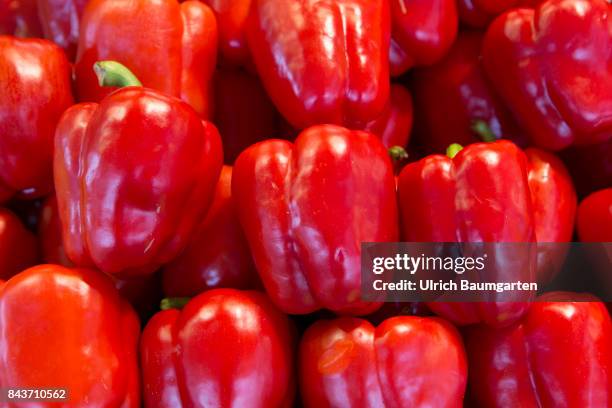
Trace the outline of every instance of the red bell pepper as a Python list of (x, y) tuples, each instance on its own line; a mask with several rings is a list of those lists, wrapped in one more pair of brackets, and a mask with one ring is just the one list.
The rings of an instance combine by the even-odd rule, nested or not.
[(280, 117), (257, 77), (242, 71), (218, 70), (215, 76), (215, 109), (214, 122), (223, 138), (224, 157), (227, 164), (232, 164), (241, 152), (249, 146), (263, 140), (277, 136)]
[(37, 4), (37, 0), (0, 0), (0, 35), (13, 35), (19, 37), (42, 37), (42, 30), (39, 18)]
[[(454, 158), (438, 155), (429, 156), (404, 168), (398, 179), (398, 187), (403, 240), (409, 242), (535, 242), (534, 215), (528, 181), (528, 163), (525, 154), (514, 144), (506, 140), (489, 143), (473, 144), (460, 151)], [(434, 302), (427, 305), (436, 313), (458, 324), (469, 324), (483, 322), (492, 325), (506, 325), (519, 318), (526, 311), (528, 304), (521, 302), (444, 303)], [(535, 264), (529, 259), (523, 259), (514, 264), (512, 277), (525, 282), (535, 282)]]
[(140, 349), (145, 406), (149, 408), (160, 407), (239, 407), (243, 406), (262, 407), (290, 407), (294, 397), (293, 358), (294, 334), (287, 317), (278, 312), (264, 295), (256, 292), (227, 289), (216, 289), (204, 293), (191, 300), (182, 311), (174, 309), (161, 311), (151, 319), (143, 331)]
[(458, 18), (455, 0), (390, 0), (392, 19), (392, 37), (389, 55), (391, 75), (399, 76), (415, 65), (420, 66), (433, 64), (440, 60), (448, 51), (455, 40), (458, 29)]
[(540, 300), (532, 305), (527, 315), (518, 323), (508, 328), (499, 330), (483, 327), (469, 328), (465, 337), (469, 360), (470, 394), (479, 407), (608, 407), (612, 405), (612, 323), (604, 304), (596, 301), (567, 302), (579, 296), (574, 294), (552, 293), (543, 296)]
[[(416, 164), (400, 176), (399, 181), (401, 209), (404, 216), (404, 239), (408, 241), (464, 241), (466, 236), (480, 236), (479, 240), (486, 242), (530, 242), (529, 236), (504, 235), (503, 231), (489, 231), (489, 235), (471, 229), (488, 228), (492, 225), (502, 225), (510, 233), (517, 222), (528, 224), (531, 218), (536, 240), (544, 244), (538, 246), (538, 253), (536, 273), (538, 283), (547, 283), (560, 271), (565, 258), (566, 248), (551, 243), (568, 242), (572, 239), (577, 201), (572, 182), (566, 169), (557, 157), (540, 149), (530, 148), (525, 151), (528, 190), (530, 205), (522, 203), (524, 212), (514, 211), (511, 220), (505, 224), (502, 219), (487, 221), (485, 214), (481, 224), (468, 227), (459, 220), (471, 220), (470, 216), (463, 215), (458, 209), (453, 212), (457, 192), (467, 187), (470, 195), (490, 206), (487, 210), (476, 206), (466, 211), (489, 211), (492, 215), (504, 217), (506, 214), (495, 214), (495, 208), (500, 199), (511, 203), (514, 196), (498, 195), (499, 189), (488, 190), (488, 182), (460, 185), (457, 178), (454, 186), (444, 187), (444, 183), (451, 183), (464, 166), (477, 168), (470, 161), (483, 160), (492, 152), (496, 152), (495, 144), (489, 146), (492, 150), (488, 153), (486, 145), (480, 144), (480, 156), (462, 157), (459, 162), (451, 164), (449, 159), (441, 156), (432, 156)], [(478, 310), (480, 306), (435, 304), (432, 309), (460, 324), (476, 323), (481, 318), (491, 324), (489, 312), (496, 313), (488, 304), (484, 309)], [(414, 202), (415, 186), (423, 203), (437, 191), (444, 191), (444, 203), (428, 208)], [(448, 214), (450, 225), (426, 225), (425, 211), (430, 211), (438, 217), (442, 214)], [(492, 167), (487, 170), (492, 174), (485, 177), (499, 177), (495, 182), (503, 180), (511, 172)], [(481, 191), (493, 195), (495, 201), (489, 201)], [(518, 310), (518, 306), (507, 303), (507, 307)], [(512, 146), (508, 141), (498, 145)], [(442, 176), (440, 181), (430, 181)], [(498, 185), (504, 189), (506, 185)]]
[(222, 171), (211, 208), (187, 247), (180, 255), (163, 268), (163, 287), (165, 295), (171, 297), (187, 297), (194, 296), (209, 289), (220, 288), (251, 289), (256, 286), (258, 279), (246, 239), (239, 222), (236, 208), (231, 196), (231, 188), (232, 168), (226, 165)]
[[(10, 279), (0, 290), (0, 340), (3, 351), (0, 355), (0, 388), (65, 388), (70, 406), (139, 407), (140, 395), (137, 348), (139, 332), (138, 319), (128, 304), (120, 298), (110, 279), (98, 272), (81, 269), (69, 269), (55, 265), (41, 265), (27, 270)], [(52, 405), (39, 402), (38, 405)]]
[(6, 280), (25, 269), (37, 263), (38, 259), (38, 250), (36, 237), (30, 231), (26, 229), (19, 218), (9, 210), (4, 208), (0, 208), (0, 279)]
[(70, 59), (75, 60), (77, 45), (79, 37), (80, 19), (83, 13), (85, 7), (89, 0), (38, 0), (38, 11), (43, 28), (45, 37), (53, 41), (64, 49), (67, 53)]
[(552, 150), (559, 150), (573, 144), (585, 145), (603, 142), (612, 138), (612, 72), (610, 66), (610, 56), (612, 52), (612, 7), (606, 0), (548, 0), (535, 9), (521, 9), (508, 12), (494, 21), (487, 32), (483, 46), (483, 61), (487, 73), (523, 128), (527, 131), (534, 144)]
[(412, 97), (408, 89), (401, 85), (394, 83), (391, 87), (390, 99), (382, 115), (377, 119), (369, 123), (364, 129), (380, 136), (384, 145), (389, 148), (394, 146), (407, 147), (409, 141), (413, 123), (413, 106)]
[(393, 168), (385, 147), (375, 135), (331, 125), (310, 127), (301, 133), (293, 144), (287, 141), (271, 140), (254, 145), (241, 154), (235, 164), (231, 192), (237, 202), (250, 204), (238, 206), (238, 212), (260, 276), (273, 302), (286, 313), (303, 314), (322, 308), (345, 313), (365, 314), (373, 312), (380, 304), (361, 301), (361, 242), (394, 242), (399, 237)]
[(94, 63), (101, 60), (116, 60), (131, 69), (145, 86), (181, 98), (187, 102), (204, 118), (212, 117), (212, 88), (211, 81), (216, 63), (217, 47), (217, 27), (214, 14), (208, 6), (197, 1), (188, 1), (181, 4), (174, 0), (90, 0), (82, 18), (75, 72), (79, 100), (98, 102), (113, 89), (100, 87), (92, 69)]
[(457, 40), (443, 60), (433, 66), (414, 70), (410, 84), (415, 99), (415, 116), (418, 117), (415, 142), (428, 154), (442, 152), (452, 143), (467, 145), (478, 141), (507, 138), (521, 145), (525, 144), (523, 133), (516, 124), (510, 113), (493, 90), (485, 75), (481, 62), (481, 50), (483, 35), (477, 32), (464, 31), (459, 34)]
[[(204, 216), (211, 201), (222, 165), (222, 149), (218, 132), (212, 124), (201, 120), (190, 106), (178, 99), (147, 88), (130, 86), (112, 93), (99, 104), (87, 103), (76, 105), (66, 111), (58, 126), (56, 140), (54, 174), (65, 248), (70, 259), (78, 266), (94, 266), (107, 273), (124, 276), (149, 274), (179, 254)], [(102, 82), (116, 85), (139, 82), (117, 63), (96, 63)]]
[(18, 191), (21, 195), (32, 197), (41, 196), (49, 192), (53, 187), (52, 165), (54, 132), (61, 115), (73, 102), (71, 91), (71, 69), (69, 63), (61, 49), (48, 41), (31, 39), (26, 40), (0, 35), (0, 115), (0, 187), (0, 200), (5, 200)]
[(257, 69), (264, 85), (278, 109), (293, 126), (299, 129), (323, 123), (343, 125), (353, 128), (361, 127), (381, 114), (389, 96), (389, 65), (388, 56), (390, 33), (389, 5), (387, 0), (338, 0), (333, 2), (314, 0), (254, 0), (252, 6), (246, 32), (248, 44)]
[(251, 0), (202, 0), (212, 8), (215, 13), (218, 25), (219, 33), (219, 50), (221, 57), (221, 62), (228, 65), (246, 65), (250, 60), (250, 56), (245, 36), (245, 27), (251, 4)]
[(612, 242), (612, 187), (595, 192), (590, 195), (581, 202), (578, 209), (577, 222), (577, 229), (580, 240), (584, 242)]
[(299, 354), (300, 388), (305, 408), (346, 406), (363, 407), (420, 407), (425, 406), (462, 407), (467, 379), (467, 360), (461, 338), (454, 327), (442, 319), (403, 316), (389, 319), (376, 328), (365, 320), (354, 318), (342, 318), (334, 320), (321, 320), (309, 328), (302, 338)]
[(586, 146), (574, 146), (560, 152), (560, 156), (566, 165), (573, 179), (579, 197), (584, 197), (598, 190), (612, 186), (612, 138), (606, 142), (598, 144)]

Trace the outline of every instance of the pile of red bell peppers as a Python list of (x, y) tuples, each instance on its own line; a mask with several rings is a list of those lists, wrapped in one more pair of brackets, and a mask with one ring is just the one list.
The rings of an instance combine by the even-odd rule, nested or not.
[[(525, 243), (612, 242), (612, 2), (601, 0), (0, 0), (0, 406), (5, 407), (207, 408), (346, 407), (358, 408), (465, 407), (612, 408), (612, 319), (604, 301), (588, 293), (548, 292), (531, 302), (391, 303), (369, 301), (362, 296), (361, 244), (375, 242)], [(514, 278), (546, 284), (556, 277), (565, 254), (540, 248), (530, 267), (517, 258), (506, 264)], [(607, 268), (600, 272), (603, 284), (612, 287), (612, 267), (608, 251)]]

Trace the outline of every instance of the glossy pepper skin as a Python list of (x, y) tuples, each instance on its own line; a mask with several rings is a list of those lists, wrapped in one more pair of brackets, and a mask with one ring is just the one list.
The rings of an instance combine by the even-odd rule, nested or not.
[(222, 64), (232, 66), (243, 66), (250, 62), (250, 55), (246, 40), (245, 28), (252, 0), (203, 0), (215, 13), (218, 25), (219, 33), (219, 49)]
[(0, 35), (13, 35), (19, 37), (42, 37), (42, 29), (39, 19), (36, 0), (0, 0)]
[(41, 196), (52, 190), (53, 182), (52, 169), (54, 132), (61, 115), (73, 102), (71, 91), (71, 69), (68, 61), (60, 48), (46, 40), (22, 39), (0, 35), (0, 115), (0, 202), (17, 193), (29, 197)]
[(217, 45), (217, 27), (214, 14), (209, 7), (199, 1), (188, 1), (180, 4), (175, 0), (90, 0), (82, 18), (75, 72), (78, 99), (83, 102), (98, 102), (113, 89), (100, 87), (92, 70), (93, 63), (102, 60), (115, 60), (128, 67), (145, 86), (180, 98), (189, 103), (204, 119), (212, 116), (212, 91), (211, 80), (216, 63)]
[(18, 217), (8, 209), (0, 207), (0, 279), (5, 280), (15, 275), (25, 269), (36, 264), (38, 260), (38, 249), (36, 237), (26, 228)]
[(222, 165), (222, 149), (218, 132), (212, 124), (201, 120), (192, 108), (180, 100), (146, 88), (126, 87), (111, 94), (99, 104), (91, 103), (78, 104), (67, 110), (57, 128), (54, 170), (59, 212), (63, 228), (64, 245), (69, 258), (78, 266), (94, 266), (101, 271), (121, 277), (149, 274), (179, 254), (204, 216), (211, 201)]
[(529, 135), (533, 144), (551, 150), (559, 150), (574, 144), (579, 145), (601, 143), (612, 138), (612, 69), (609, 63), (612, 52), (612, 6), (605, 0), (548, 0), (535, 9), (520, 9), (507, 12), (492, 23), (487, 32), (483, 46), (483, 60), (485, 68), (494, 85), (521, 125)]
[(414, 120), (413, 109), (413, 103), (410, 91), (402, 85), (394, 83), (391, 87), (390, 99), (382, 114), (375, 120), (369, 123), (364, 129), (379, 136), (385, 146), (389, 148), (394, 146), (407, 147), (410, 137)]
[(226, 164), (233, 164), (235, 160), (242, 151), (251, 145), (272, 137), (278, 137), (280, 116), (256, 75), (240, 70), (223, 69), (216, 72), (215, 77), (215, 108), (214, 123), (218, 128), (223, 140), (224, 156)]
[[(534, 242), (536, 238), (533, 209), (528, 181), (529, 168), (526, 156), (517, 146), (508, 141), (503, 140), (498, 142), (473, 144), (460, 151), (453, 159), (440, 155), (433, 155), (408, 165), (402, 171), (398, 179), (398, 186), (402, 239), (407, 242), (487, 242), (491, 243), (516, 242)], [(490, 325), (499, 326), (507, 325), (521, 317), (529, 305), (523, 302), (494, 302), (494, 296), (487, 302), (459, 303), (432, 302), (427, 305), (431, 310), (457, 324), (463, 325), (483, 322)], [(512, 263), (503, 268), (497, 268), (499, 273), (510, 273), (509, 280), (535, 281), (535, 262), (519, 250), (518, 257), (506, 261)]]
[(224, 165), (216, 190), (212, 205), (205, 218), (201, 223), (190, 242), (182, 253), (163, 268), (163, 280), (164, 294), (169, 297), (191, 297), (210, 289), (220, 288), (250, 289), (255, 287), (258, 281), (257, 274), (244, 233), (238, 219), (236, 204), (231, 195), (231, 188), (232, 168)]
[(393, 168), (385, 147), (375, 135), (331, 125), (322, 125), (309, 128), (301, 133), (293, 144), (287, 141), (271, 140), (254, 145), (242, 153), (236, 161), (232, 182), (232, 193), (237, 203), (252, 203), (239, 206), (238, 213), (260, 276), (271, 299), (282, 311), (294, 314), (304, 314), (323, 308), (343, 313), (369, 314), (381, 305), (361, 301), (361, 242), (396, 242), (398, 237), (398, 226)]
[(247, 24), (247, 39), (257, 70), (268, 93), (281, 113), (297, 130), (322, 123), (342, 125), (352, 128), (358, 128), (377, 118), (384, 108), (389, 96), (389, 67), (388, 56), (390, 32), (389, 4), (387, 0), (341, 0), (335, 1), (301, 0), (288, 2), (284, 0), (254, 0)]
[(585, 198), (579, 205), (577, 219), (577, 229), (580, 240), (584, 242), (612, 242), (612, 187), (593, 193)]
[(318, 321), (307, 330), (302, 339), (299, 352), (299, 365), (300, 387), (305, 407), (403, 407), (429, 406), (434, 407), (462, 407), (467, 379), (467, 360), (461, 338), (454, 327), (443, 319), (404, 316), (387, 319), (376, 328), (366, 320), (351, 318)]
[(0, 288), (0, 340), (3, 345), (3, 352), (0, 357), (0, 387), (46, 388), (61, 387), (69, 390), (69, 402), (61, 404), (53, 403), (37, 403), (41, 406), (60, 406), (139, 407), (140, 395), (137, 352), (139, 332), (138, 319), (128, 304), (120, 298), (110, 279), (99, 272), (82, 269), (70, 269), (55, 265), (41, 265), (29, 269), (13, 277)]
[(85, 8), (89, 0), (38, 0), (38, 12), (43, 29), (45, 37), (51, 40), (63, 48), (66, 52), (72, 61), (75, 57), (79, 37), (80, 19)]
[(240, 406), (259, 407), (290, 407), (293, 402), (295, 384), (293, 369), (294, 333), (287, 318), (277, 310), (262, 293), (229, 289), (216, 289), (204, 293), (192, 299), (182, 311), (171, 309), (160, 312), (153, 317), (144, 329), (140, 346), (145, 407), (149, 408), (158, 407), (236, 407)]
[(518, 127), (510, 113), (492, 87), (487, 78), (481, 63), (481, 51), (483, 34), (473, 31), (462, 31), (446, 56), (439, 62), (432, 66), (415, 69), (411, 78), (410, 85), (415, 100), (415, 116), (418, 117), (415, 141), (425, 153), (430, 154), (444, 151), (451, 143), (466, 145), (484, 140), (476, 127), (481, 122), (487, 125), (491, 139), (507, 138), (521, 145), (525, 144), (523, 133)]
[(390, 0), (390, 4), (392, 16), (392, 36), (389, 55), (391, 75), (399, 76), (414, 66), (430, 65), (438, 61), (446, 54), (456, 38), (458, 27), (458, 18), (455, 0)]
[(612, 403), (612, 323), (604, 304), (597, 301), (575, 301), (579, 295), (553, 292), (544, 296), (532, 305), (527, 314), (521, 321), (506, 329), (496, 330), (480, 326), (467, 329), (465, 338), (470, 370), (470, 395), (476, 402), (475, 406), (492, 407), (518, 406), (525, 407), (609, 407)]
[(528, 162), (528, 181), (531, 197), (535, 231), (535, 235), (538, 242), (543, 244), (538, 246), (537, 274), (538, 280), (541, 284), (549, 282), (562, 268), (566, 250), (563, 246), (553, 245), (551, 243), (571, 242), (574, 230), (577, 205), (577, 199), (571, 178), (565, 167), (559, 158), (552, 154), (536, 148), (527, 148), (525, 152)]

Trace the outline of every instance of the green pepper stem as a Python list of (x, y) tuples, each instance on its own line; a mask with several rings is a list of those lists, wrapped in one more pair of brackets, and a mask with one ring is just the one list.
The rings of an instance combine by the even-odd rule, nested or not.
[(459, 144), (455, 143), (452, 143), (447, 149), (446, 153), (449, 158), (453, 159), (463, 148), (463, 146)]
[(192, 299), (188, 297), (177, 297), (175, 298), (166, 298), (162, 299), (160, 306), (161, 310), (177, 309), (181, 309)]
[(393, 146), (388, 149), (388, 153), (394, 163), (397, 162), (407, 159), (409, 156), (405, 149), (403, 147), (399, 146)]
[(142, 86), (142, 84), (134, 74), (126, 67), (120, 63), (115, 61), (99, 61), (94, 64), (94, 71), (98, 79), (99, 85), (103, 87), (115, 87)]
[(472, 124), (472, 129), (483, 142), (493, 142), (497, 140), (497, 138), (490, 127), (485, 121), (481, 120), (477, 120)]

